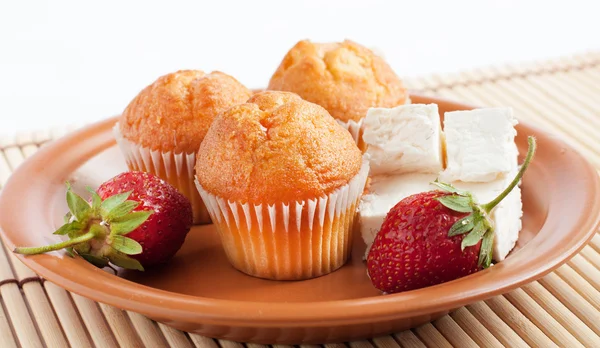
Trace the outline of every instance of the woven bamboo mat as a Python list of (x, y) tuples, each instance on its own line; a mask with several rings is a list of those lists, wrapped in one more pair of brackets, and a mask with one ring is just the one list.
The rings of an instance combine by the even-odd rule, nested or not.
[[(590, 244), (563, 266), (545, 277), (512, 292), (464, 307), (438, 320), (414, 329), (366, 341), (324, 345), (331, 348), (346, 347), (360, 348), (375, 347), (385, 348), (402, 347), (553, 347), (600, 347), (600, 234), (596, 234)], [(256, 348), (265, 346), (212, 339), (175, 330), (137, 314), (94, 302), (66, 291), (47, 281), (42, 280), (17, 260), (10, 251), (0, 247), (0, 348), (19, 347), (218, 347), (231, 348), (248, 346)], [(452, 75), (432, 76), (405, 81), (410, 88), (429, 94), (485, 106), (506, 105), (514, 107), (517, 116), (562, 136), (600, 169), (600, 80), (600, 51), (561, 59), (522, 65), (509, 65), (475, 70)], [(21, 134), (9, 139), (0, 139), (0, 187), (5, 183), (13, 170), (40, 147), (68, 132), (73, 128)]]

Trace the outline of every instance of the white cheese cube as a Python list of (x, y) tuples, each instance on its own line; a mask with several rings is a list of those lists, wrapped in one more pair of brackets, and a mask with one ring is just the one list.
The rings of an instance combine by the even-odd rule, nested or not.
[(408, 173), (410, 174), (390, 176), (377, 176), (372, 178), (369, 187), (369, 193), (363, 196), (358, 208), (361, 235), (367, 247), (366, 256), (386, 216), (390, 209), (403, 199), (414, 194), (431, 190), (435, 188), (429, 184), (436, 179), (437, 174)]
[(466, 111), (445, 112), (444, 131), (446, 139), (447, 166), (440, 176), (440, 180), (446, 182), (460, 181), (467, 182), (490, 182), (502, 175), (506, 175), (517, 167), (517, 161), (518, 151), (514, 141), (517, 132), (514, 127), (517, 123), (511, 108), (486, 108)]
[(367, 146), (366, 152), (369, 158), (371, 171), (369, 175), (390, 175), (413, 172), (426, 173), (437, 173), (443, 169), (442, 136), (438, 106), (434, 104), (412, 104), (389, 108), (369, 108), (363, 124), (364, 130), (363, 139)]
[[(367, 152), (371, 167), (371, 182), (368, 194), (363, 196), (359, 205), (359, 219), (362, 238), (367, 246), (367, 254), (389, 210), (402, 199), (414, 194), (435, 189), (429, 184), (439, 176), (441, 181), (451, 183), (461, 189), (471, 191), (481, 204), (492, 200), (506, 188), (518, 171), (517, 148), (514, 142), (516, 121), (511, 108), (495, 108), (450, 112), (445, 114), (444, 133), (440, 129), (437, 105), (412, 104), (389, 109), (381, 108), (370, 108), (364, 121), (364, 132), (363, 139), (367, 145)], [(494, 261), (502, 261), (514, 247), (521, 229), (522, 206), (520, 188), (516, 187), (490, 214), (495, 230)], [(445, 132), (447, 154), (442, 153)], [(443, 170), (444, 155), (447, 156), (447, 169)]]
[[(508, 254), (514, 247), (518, 239), (522, 224), (521, 218), (523, 214), (522, 207), (520, 187), (517, 186), (493, 209), (490, 215), (494, 225), (495, 237), (494, 241), (493, 258), (496, 262), (504, 260)], [(487, 203), (495, 198), (507, 187), (519, 171), (516, 167), (513, 171), (492, 181), (484, 183), (474, 183), (456, 182), (452, 185), (460, 189), (469, 191), (474, 194), (478, 202), (482, 204)]]
[[(403, 175), (389, 176), (380, 176), (372, 178), (368, 194), (364, 195), (359, 205), (359, 218), (361, 235), (367, 247), (366, 256), (389, 210), (401, 200), (411, 195), (436, 189), (429, 184), (436, 179), (436, 174), (426, 174), (412, 173)], [(523, 214), (522, 209), (521, 192), (519, 187), (515, 187), (511, 193), (494, 208), (490, 215), (494, 225), (495, 235), (493, 256), (495, 261), (502, 261), (514, 247), (522, 227), (521, 218)], [(484, 183), (474, 183), (456, 182), (452, 184), (460, 189), (469, 191), (474, 194), (479, 203), (486, 203), (492, 200), (502, 192), (510, 183), (518, 169), (493, 181)]]

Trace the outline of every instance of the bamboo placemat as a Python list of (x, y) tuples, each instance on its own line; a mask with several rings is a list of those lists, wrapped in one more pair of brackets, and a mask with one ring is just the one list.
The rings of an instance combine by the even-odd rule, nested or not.
[[(596, 234), (590, 244), (563, 266), (541, 279), (509, 293), (464, 307), (440, 319), (411, 330), (363, 341), (324, 345), (329, 348), (348, 347), (358, 348), (377, 347), (383, 348), (404, 347), (530, 347), (600, 347), (600, 234)], [(246, 346), (256, 348), (267, 346), (212, 339), (179, 331), (136, 314), (98, 303), (68, 292), (38, 277), (15, 258), (10, 251), (0, 247), (0, 348), (19, 347), (215, 347), (233, 348)], [(536, 124), (566, 139), (600, 169), (600, 83), (600, 51), (561, 59), (527, 64), (485, 68), (451, 75), (436, 75), (405, 81), (409, 87), (430, 94), (486, 106), (511, 105), (519, 118)], [(5, 184), (12, 171), (40, 147), (73, 129), (65, 128), (20, 135), (0, 140), (0, 187)]]

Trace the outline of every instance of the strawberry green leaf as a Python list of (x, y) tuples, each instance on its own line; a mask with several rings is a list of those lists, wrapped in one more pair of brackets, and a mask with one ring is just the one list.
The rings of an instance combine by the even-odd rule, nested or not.
[(90, 187), (86, 187), (86, 190), (91, 193), (92, 199), (92, 211), (97, 214), (100, 210), (100, 206), (102, 202), (102, 200), (98, 193)]
[(80, 254), (81, 257), (95, 266), (101, 268), (107, 267), (108, 265), (108, 260), (104, 258), (102, 258), (89, 254)]
[(436, 198), (439, 202), (448, 208), (455, 211), (460, 212), (469, 213), (473, 211), (471, 206), (472, 200), (471, 198), (466, 196), (452, 195), (449, 195)]
[(111, 246), (116, 250), (128, 255), (134, 255), (142, 253), (142, 246), (136, 241), (130, 238), (124, 236), (118, 235), (112, 236), (112, 241)]
[(128, 214), (140, 204), (139, 202), (128, 200), (116, 206), (111, 210), (107, 213), (106, 218), (107, 221), (109, 221), (120, 218)]
[(474, 220), (473, 214), (471, 214), (457, 221), (453, 225), (450, 229), (448, 235), (450, 237), (466, 233), (470, 231), (474, 228), (474, 224), (473, 220)]
[(430, 184), (435, 186), (444, 191), (461, 195), (465, 195), (465, 192), (456, 188), (452, 185), (447, 183), (441, 182), (437, 179), (436, 180), (430, 183)]
[(75, 257), (75, 255), (72, 247), (67, 247), (66, 249), (65, 247), (66, 254), (70, 257)]
[(74, 216), (70, 213), (72, 212), (67, 212), (64, 217), (63, 219), (65, 224), (70, 223), (71, 221), (72, 216)]
[(491, 264), (492, 257), (493, 251), (493, 245), (495, 233), (491, 227), (485, 234), (482, 241), (479, 258), (478, 265), (484, 268), (488, 268)]
[(136, 260), (124, 254), (117, 252), (107, 255), (111, 263), (122, 268), (135, 270), (144, 271), (143, 266)]
[(70, 237), (68, 238), (73, 238), (78, 236), (82, 233), (86, 231), (85, 230), (87, 223), (81, 222), (75, 220), (70, 223), (71, 224), (71, 228), (69, 232), (66, 234)]
[(52, 234), (57, 235), (67, 235), (72, 232), (75, 231), (79, 231), (80, 229), (80, 225), (81, 224), (76, 221), (73, 222), (64, 224)]
[(463, 239), (461, 243), (461, 249), (463, 250), (468, 247), (475, 245), (479, 242), (488, 229), (486, 224), (480, 220), (475, 223), (475, 224), (471, 232), (465, 237)]
[(59, 235), (67, 235), (71, 238), (78, 236), (85, 226), (84, 224), (76, 220), (73, 221), (65, 224), (64, 224), (52, 234)]
[(68, 206), (70, 211), (75, 218), (79, 221), (84, 221), (88, 216), (91, 208), (88, 202), (78, 195), (72, 191), (72, 190), (69, 184), (68, 187), (66, 197)]
[(114, 208), (122, 203), (126, 201), (133, 191), (130, 191), (122, 193), (111, 196), (103, 201), (102, 202), (100, 206), (100, 211), (103, 217), (107, 215)]
[(153, 213), (153, 211), (137, 211), (114, 220), (111, 223), (111, 234), (116, 235), (123, 235), (128, 233), (134, 230), (146, 221)]

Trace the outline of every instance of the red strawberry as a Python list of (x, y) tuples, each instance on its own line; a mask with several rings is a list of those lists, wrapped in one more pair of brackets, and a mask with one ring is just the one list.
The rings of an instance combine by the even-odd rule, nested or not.
[(67, 182), (67, 201), (70, 211), (65, 217), (65, 224), (57, 230), (55, 234), (68, 235), (70, 239), (53, 245), (34, 248), (16, 248), (14, 252), (31, 255), (67, 248), (69, 252), (78, 254), (98, 267), (105, 267), (110, 263), (125, 268), (141, 270), (146, 267), (164, 263), (174, 256), (181, 247), (192, 224), (192, 212), (189, 200), (168, 183), (151, 174), (140, 172), (125, 172), (102, 184), (96, 192), (88, 188), (92, 195), (90, 203), (73, 192)]
[(517, 175), (506, 189), (492, 201), (486, 204), (478, 204), (473, 196), (468, 192), (458, 190), (452, 186), (437, 181), (432, 183), (442, 190), (431, 191), (409, 196), (394, 206), (387, 215), (367, 257), (367, 266), (369, 277), (376, 288), (386, 293), (392, 293), (416, 289), (441, 283), (462, 277), (486, 268), (491, 264), (494, 235), (493, 225), (488, 216), (494, 207), (517, 185), (534, 155), (536, 147), (535, 139), (529, 136), (529, 150), (525, 160)]

